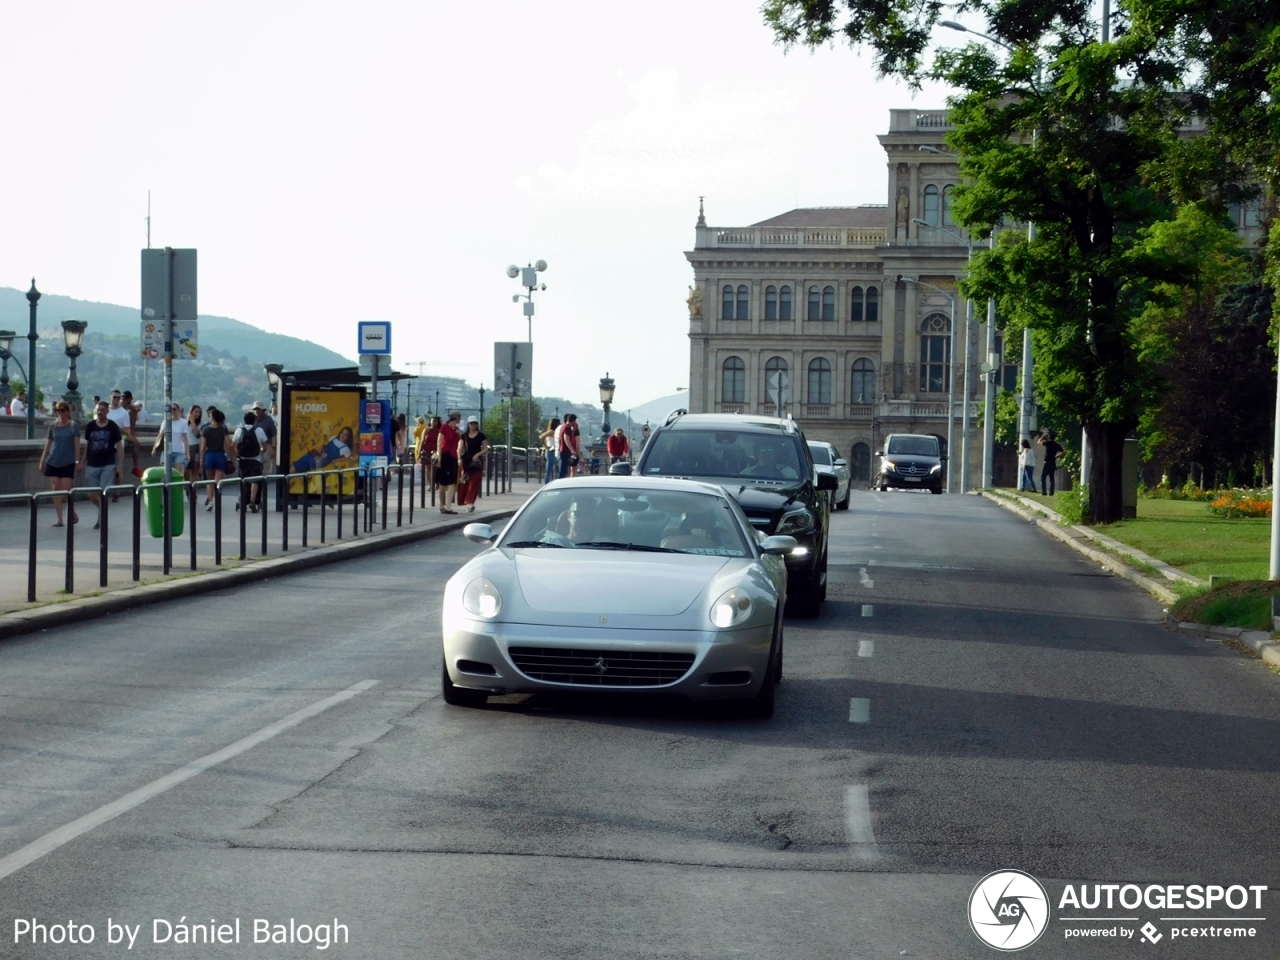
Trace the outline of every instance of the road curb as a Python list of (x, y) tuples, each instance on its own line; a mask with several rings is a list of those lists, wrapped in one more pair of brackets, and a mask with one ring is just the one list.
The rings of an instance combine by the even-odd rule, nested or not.
[(1162, 584), (1136, 570), (1118, 558), (1086, 544), (1080, 535), (1058, 523), (1036, 515), (1030, 510), (1005, 497), (982, 490), (981, 495), (1035, 525), (1053, 537), (1117, 575), (1139, 586), (1163, 602), (1170, 604), (1177, 602), (1179, 596)]
[(166, 601), (229, 588), (280, 574), (290, 573), (341, 561), (457, 531), (469, 523), (489, 522), (511, 516), (519, 507), (513, 507), (471, 514), (466, 517), (417, 528), (395, 530), (310, 549), (305, 553), (247, 562), (238, 568), (196, 573), (168, 581), (119, 590), (97, 597), (85, 597), (0, 616), (0, 640), (6, 639), (54, 627), (77, 623)]
[(1181, 631), (1205, 634), (1214, 637), (1236, 639), (1255, 653), (1261, 660), (1275, 667), (1280, 667), (1280, 644), (1273, 640), (1272, 635), (1265, 631), (1244, 628), (1206, 625), (1178, 620), (1170, 616), (1167, 621)]

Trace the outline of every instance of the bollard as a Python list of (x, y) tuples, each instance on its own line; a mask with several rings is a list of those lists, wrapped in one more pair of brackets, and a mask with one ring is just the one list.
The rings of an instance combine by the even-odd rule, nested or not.
[(258, 485), (259, 489), (262, 493), (262, 503), (258, 505), (259, 513), (262, 519), (261, 528), (261, 552), (264, 557), (268, 554), (268, 510), (266, 509), (267, 499), (264, 480)]
[(215, 483), (214, 487), (215, 519), (215, 565), (222, 566), (222, 492), (221, 483)]
[(140, 580), (141, 511), (141, 499), (142, 489), (140, 485), (133, 489), (133, 504), (132, 579), (136, 582)]
[(247, 506), (245, 494), (247, 488), (243, 482), (237, 480), (237, 494), (239, 521), (239, 559), (243, 562), (247, 557), (247, 529), (246, 522)]
[(197, 571), (197, 546), (196, 517), (198, 492), (194, 483), (187, 488), (190, 504), (188, 509), (190, 529), (190, 570)]
[(100, 587), (106, 587), (108, 583), (108, 535), (109, 529), (108, 508), (109, 498), (104, 490), (100, 495), (100, 512), (99, 523), (100, 527), (99, 562), (99, 573)]
[[(399, 529), (402, 525), (404, 482), (404, 470), (402, 465), (397, 472), (397, 485), (398, 493), (397, 502), (396, 525)], [(412, 487), (410, 490), (410, 500), (412, 500)]]
[(411, 526), (414, 520), (415, 490), (417, 467), (415, 466), (413, 471), (410, 472), (409, 491), (409, 516), (408, 521)]
[(38, 502), (33, 495), (30, 500), (29, 527), (28, 586), (28, 602), (36, 602), (36, 563), (37, 541)]
[(381, 495), (381, 527), (384, 532), (387, 528), (388, 516), (388, 506), (389, 476), (384, 472), (382, 475), (382, 479), (380, 495)]

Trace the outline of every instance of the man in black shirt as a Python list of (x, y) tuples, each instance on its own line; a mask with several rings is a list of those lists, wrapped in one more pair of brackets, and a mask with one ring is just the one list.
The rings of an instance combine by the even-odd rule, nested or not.
[(1044, 457), (1041, 474), (1041, 487), (1042, 495), (1051, 496), (1055, 494), (1055, 473), (1057, 468), (1056, 461), (1058, 456), (1064, 451), (1064, 447), (1056, 442), (1054, 431), (1049, 430), (1039, 438), (1039, 444), (1044, 447)]
[[(84, 443), (81, 465), (84, 469), (86, 487), (102, 491), (114, 482), (118, 484), (122, 479), (123, 449), (123, 433), (118, 425), (108, 418), (109, 404), (105, 401), (99, 401), (96, 406), (96, 417), (84, 429)], [(90, 494), (90, 499), (96, 504), (100, 503), (98, 494)], [(100, 524), (100, 515), (94, 526), (96, 530)]]

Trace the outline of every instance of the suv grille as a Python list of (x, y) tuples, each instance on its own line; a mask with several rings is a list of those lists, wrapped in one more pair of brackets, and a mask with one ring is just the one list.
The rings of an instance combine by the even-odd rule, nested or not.
[(909, 464), (898, 468), (900, 474), (912, 476), (921, 476), (928, 475), (930, 471), (929, 467), (920, 466), (912, 464)]
[(551, 682), (598, 686), (654, 686), (671, 684), (682, 678), (689, 670), (696, 657), (691, 653), (610, 651), (564, 648), (511, 647), (508, 651), (513, 662), (521, 672), (533, 679)]

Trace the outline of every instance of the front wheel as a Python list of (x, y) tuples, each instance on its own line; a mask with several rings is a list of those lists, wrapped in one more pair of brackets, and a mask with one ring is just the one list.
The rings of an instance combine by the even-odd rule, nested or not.
[(818, 579), (820, 574), (816, 573), (793, 577), (789, 585), (787, 601), (787, 612), (800, 619), (812, 619), (818, 617), (822, 594), (822, 586)]
[(846, 493), (844, 499), (838, 502), (836, 506), (837, 510), (846, 510), (849, 508), (851, 492), (851, 484), (846, 490)]
[(931, 493), (935, 495), (941, 495), (943, 491), (941, 487), (936, 488), (931, 488)]
[(453, 685), (446, 666), (442, 661), (442, 695), (446, 703), (454, 706), (471, 707), (481, 707), (487, 702), (488, 694), (482, 691), (477, 691), (463, 688)]

